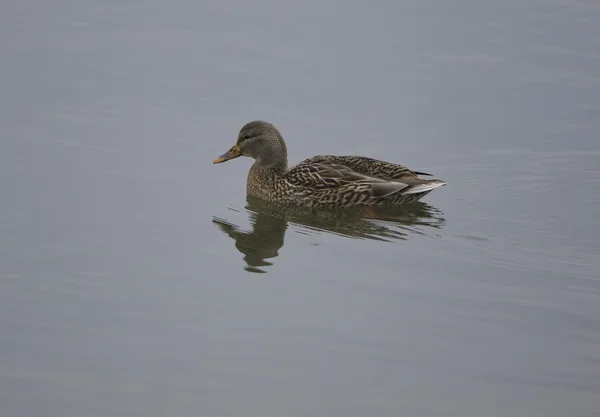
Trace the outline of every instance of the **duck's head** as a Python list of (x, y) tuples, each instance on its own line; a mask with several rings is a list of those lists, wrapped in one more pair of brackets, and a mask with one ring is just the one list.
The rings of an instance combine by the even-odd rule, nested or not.
[(281, 135), (275, 126), (270, 123), (263, 121), (252, 121), (243, 126), (238, 135), (236, 144), (224, 154), (214, 160), (214, 163), (221, 163), (242, 156), (253, 157), (259, 165), (272, 165), (274, 164), (287, 166), (287, 151), (285, 143)]

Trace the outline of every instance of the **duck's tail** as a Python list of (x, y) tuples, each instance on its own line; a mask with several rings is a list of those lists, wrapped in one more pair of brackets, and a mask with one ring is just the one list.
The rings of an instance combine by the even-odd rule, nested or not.
[(401, 192), (402, 195), (418, 194), (420, 193), (429, 192), (434, 189), (442, 186), (446, 185), (446, 182), (438, 179), (434, 179), (432, 180), (425, 180), (423, 183), (412, 185), (403, 189)]

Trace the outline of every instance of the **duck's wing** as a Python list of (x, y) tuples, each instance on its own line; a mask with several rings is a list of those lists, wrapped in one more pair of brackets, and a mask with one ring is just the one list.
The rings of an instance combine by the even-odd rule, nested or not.
[(390, 181), (369, 176), (356, 171), (347, 166), (330, 161), (316, 162), (307, 160), (302, 162), (288, 171), (285, 180), (293, 186), (323, 196), (323, 200), (329, 203), (355, 204), (366, 203), (388, 198), (404, 190), (409, 191), (412, 185), (399, 181)]
[(348, 167), (354, 171), (371, 177), (378, 178), (390, 181), (399, 181), (413, 183), (419, 183), (419, 176), (433, 176), (425, 172), (413, 171), (405, 166), (375, 159), (361, 156), (347, 156), (325, 155), (318, 155), (303, 162), (322, 163), (329, 163), (340, 164)]
[(415, 175), (406, 175), (399, 179), (389, 180), (368, 175), (357, 171), (345, 164), (338, 163), (331, 159), (326, 158), (322, 159), (311, 158), (302, 162), (288, 171), (285, 177), (288, 188), (294, 189), (296, 193), (320, 204), (335, 206), (376, 205), (415, 201), (428, 193), (432, 190), (446, 184), (440, 180), (428, 180), (422, 179)]
[(318, 189), (337, 188), (348, 184), (377, 183), (388, 183), (389, 181), (371, 176), (355, 171), (351, 167), (328, 160), (324, 160), (319, 162), (309, 159), (300, 163), (288, 171), (286, 176), (288, 181), (294, 185), (299, 185)]

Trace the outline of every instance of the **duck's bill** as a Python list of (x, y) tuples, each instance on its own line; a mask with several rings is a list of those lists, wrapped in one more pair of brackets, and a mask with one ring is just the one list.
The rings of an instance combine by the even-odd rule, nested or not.
[(221, 163), (238, 157), (242, 155), (241, 154), (239, 147), (235, 144), (231, 149), (222, 155), (215, 159), (213, 163)]

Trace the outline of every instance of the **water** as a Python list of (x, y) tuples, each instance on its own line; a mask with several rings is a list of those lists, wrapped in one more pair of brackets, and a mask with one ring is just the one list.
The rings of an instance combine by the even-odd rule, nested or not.
[[(181, 415), (232, 416), (600, 416), (600, 225), (596, 217), (600, 201), (600, 57), (597, 50), (599, 7), (595, 2), (535, 1), (384, 2), (373, 6), (363, 2), (140, 2), (7, 2), (0, 18), (0, 339), (0, 405), (5, 416), (144, 416)], [(275, 207), (245, 198), (245, 178), (251, 161), (243, 158), (216, 166), (211, 161), (232, 145), (242, 124), (256, 118), (274, 122), (286, 137), (291, 164), (316, 154), (358, 154), (400, 162), (448, 181), (418, 204), (400, 210), (335, 213)]]

